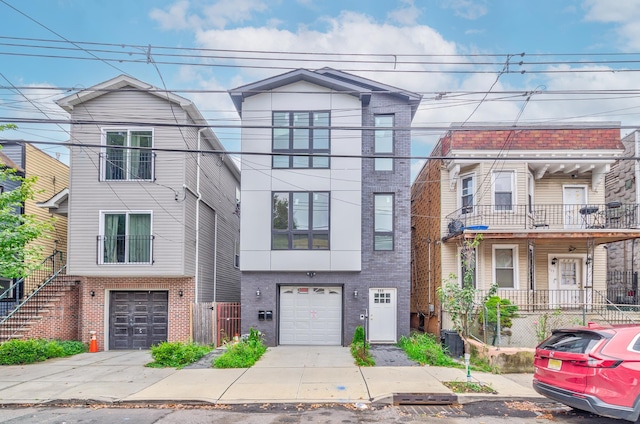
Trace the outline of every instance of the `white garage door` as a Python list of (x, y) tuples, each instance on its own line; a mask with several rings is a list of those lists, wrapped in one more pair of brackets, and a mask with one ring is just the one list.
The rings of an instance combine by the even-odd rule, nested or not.
[(281, 287), (280, 292), (280, 344), (285, 345), (342, 345), (341, 335), (342, 329), (342, 287)]

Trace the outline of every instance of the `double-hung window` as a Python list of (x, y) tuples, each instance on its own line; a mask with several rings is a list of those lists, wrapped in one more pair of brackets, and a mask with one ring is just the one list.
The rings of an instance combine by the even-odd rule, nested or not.
[(154, 179), (153, 129), (105, 129), (104, 134), (104, 148), (101, 163), (101, 180), (106, 181), (148, 181)]
[(510, 212), (514, 210), (515, 178), (515, 171), (493, 171), (493, 186), (494, 206), (496, 211), (508, 211)]
[(272, 250), (329, 250), (329, 213), (330, 209), (329, 198), (329, 192), (274, 192), (272, 196)]
[(104, 264), (152, 264), (152, 245), (153, 237), (151, 233), (151, 212), (104, 212), (102, 216), (102, 233), (99, 237), (99, 263)]
[(474, 191), (474, 175), (466, 175), (460, 177), (460, 191), (461, 213), (464, 214), (468, 214), (473, 213)]
[(272, 150), (273, 154), (272, 168), (329, 168), (330, 138), (330, 113), (326, 111), (298, 111), (294, 112), (278, 111), (273, 113), (273, 129)]
[(394, 249), (394, 194), (374, 194), (374, 250), (382, 250), (389, 251)]
[(383, 155), (388, 157), (374, 159), (374, 169), (377, 171), (393, 171), (393, 159), (388, 156), (393, 156), (394, 152), (394, 143), (393, 136), (394, 116), (392, 115), (378, 115), (374, 117), (375, 132), (374, 133), (374, 155)]
[(518, 250), (516, 245), (493, 245), (493, 252), (494, 276), (494, 281), (498, 286), (500, 288), (516, 288), (517, 282), (517, 266)]

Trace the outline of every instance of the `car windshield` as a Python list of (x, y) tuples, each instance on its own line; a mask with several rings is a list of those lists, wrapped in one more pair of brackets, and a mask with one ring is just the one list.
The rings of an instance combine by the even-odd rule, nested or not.
[(559, 332), (552, 335), (549, 339), (542, 343), (539, 347), (541, 349), (574, 353), (587, 353), (594, 347), (601, 338), (599, 335), (589, 332)]

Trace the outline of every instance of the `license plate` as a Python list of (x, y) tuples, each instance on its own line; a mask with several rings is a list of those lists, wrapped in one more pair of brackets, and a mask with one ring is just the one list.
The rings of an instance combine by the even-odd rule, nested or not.
[(560, 370), (562, 365), (562, 361), (561, 360), (553, 359), (549, 359), (548, 362), (548, 369), (553, 370)]

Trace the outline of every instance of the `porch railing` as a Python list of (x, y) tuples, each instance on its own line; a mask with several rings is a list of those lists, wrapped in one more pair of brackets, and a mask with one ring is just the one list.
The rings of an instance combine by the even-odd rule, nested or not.
[[(518, 306), (519, 310), (524, 311), (544, 311), (560, 309), (577, 309), (581, 308), (583, 304), (593, 304), (591, 291), (574, 289), (576, 290), (523, 290), (499, 289), (496, 294), (499, 298), (507, 299), (514, 305)], [(477, 290), (475, 302), (481, 304), (483, 298), (488, 295), (489, 290)]]
[(585, 230), (590, 229), (629, 229), (638, 228), (638, 204), (624, 204), (620, 202), (609, 202), (605, 204), (541, 204), (485, 205), (469, 205), (461, 208), (447, 215), (449, 233), (454, 233), (470, 227), (485, 226), (491, 229), (528, 229), (532, 230), (561, 229)]
[(66, 264), (63, 252), (57, 251), (44, 260), (41, 265), (27, 276), (17, 281), (1, 294), (0, 298), (5, 297), (14, 290), (22, 287), (25, 293), (24, 297), (15, 300), (15, 307), (4, 316), (0, 318), (0, 340), (5, 340), (14, 336), (32, 320), (50, 301), (53, 296), (64, 286), (65, 282), (56, 277), (66, 274)]

